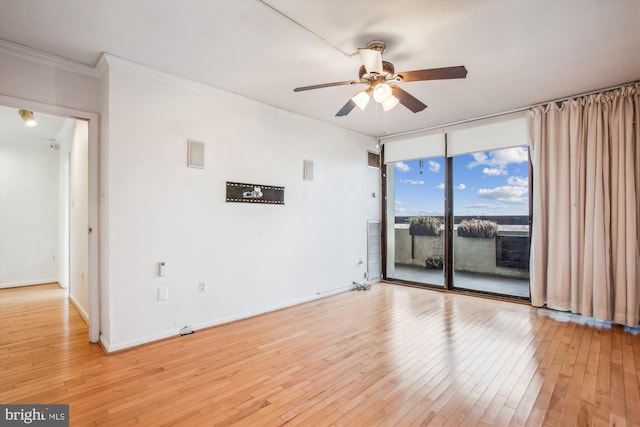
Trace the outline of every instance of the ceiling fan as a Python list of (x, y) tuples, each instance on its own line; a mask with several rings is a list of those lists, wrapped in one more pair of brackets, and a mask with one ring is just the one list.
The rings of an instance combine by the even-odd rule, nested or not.
[(409, 71), (396, 73), (393, 64), (382, 60), (381, 56), (385, 48), (385, 42), (376, 40), (368, 43), (366, 48), (359, 48), (358, 52), (363, 63), (359, 70), (359, 80), (345, 81), (314, 85), (295, 88), (294, 92), (345, 85), (367, 84), (367, 88), (358, 92), (337, 112), (335, 116), (346, 116), (357, 106), (363, 111), (371, 98), (382, 105), (384, 111), (389, 111), (399, 103), (403, 105), (414, 113), (424, 110), (428, 106), (393, 83), (432, 80), (465, 78), (468, 70), (463, 66), (459, 66)]

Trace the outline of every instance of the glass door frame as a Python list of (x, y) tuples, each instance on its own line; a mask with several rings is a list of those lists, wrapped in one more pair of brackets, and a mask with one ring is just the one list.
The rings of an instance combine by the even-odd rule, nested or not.
[[(424, 282), (420, 282), (404, 279), (389, 277), (387, 265), (388, 257), (388, 234), (390, 231), (388, 225), (388, 217), (387, 210), (389, 201), (388, 198), (388, 184), (387, 180), (388, 172), (388, 167), (394, 167), (393, 164), (386, 164), (384, 158), (384, 145), (381, 145), (381, 189), (383, 197), (381, 199), (381, 235), (382, 243), (381, 247), (382, 267), (381, 272), (383, 280), (394, 283), (410, 286), (433, 289), (442, 291), (447, 289), (447, 285), (446, 272), (443, 271), (444, 275), (443, 284), (437, 284)], [(446, 240), (446, 229), (444, 232), (444, 240)], [(437, 158), (444, 158), (446, 165), (446, 156)], [(445, 179), (447, 174), (445, 165)], [(444, 215), (446, 218), (446, 210)]]
[[(381, 227), (382, 239), (383, 244), (381, 248), (382, 262), (382, 279), (393, 283), (445, 291), (483, 296), (529, 303), (531, 294), (527, 297), (456, 287), (454, 281), (454, 254), (453, 241), (454, 237), (453, 180), (453, 156), (450, 157), (446, 151), (448, 146), (447, 141), (447, 136), (445, 132), (444, 136), (445, 144), (445, 159), (444, 224), (444, 257), (445, 261), (443, 266), (444, 280), (444, 286), (433, 284), (417, 282), (389, 277), (387, 266), (388, 261), (387, 257), (388, 233), (392, 230), (388, 230), (388, 206), (390, 202), (388, 198), (387, 168), (394, 165), (385, 163), (384, 158), (384, 144), (381, 145), (381, 188), (382, 192), (381, 215), (383, 227)], [(532, 239), (533, 209), (532, 203), (533, 197), (533, 171), (530, 150), (527, 164), (529, 181), (528, 190), (528, 234), (529, 240), (528, 244), (530, 252)]]

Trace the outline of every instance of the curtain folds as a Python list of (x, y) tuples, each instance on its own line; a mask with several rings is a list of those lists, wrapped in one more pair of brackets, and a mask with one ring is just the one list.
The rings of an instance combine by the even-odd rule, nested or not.
[(533, 223), (530, 270), (532, 304), (581, 314), (634, 327), (640, 323), (640, 176), (640, 82), (614, 91), (591, 95), (557, 104), (535, 107), (527, 112), (533, 173)]

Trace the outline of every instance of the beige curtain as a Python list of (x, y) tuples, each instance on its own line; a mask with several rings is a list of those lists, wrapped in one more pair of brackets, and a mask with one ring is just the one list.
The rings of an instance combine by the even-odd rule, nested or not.
[(640, 323), (640, 154), (640, 84), (636, 83), (614, 91), (587, 96), (578, 99), (536, 107), (527, 112), (530, 135), (530, 146), (533, 168), (533, 223), (530, 271), (532, 304), (581, 314), (634, 327)]

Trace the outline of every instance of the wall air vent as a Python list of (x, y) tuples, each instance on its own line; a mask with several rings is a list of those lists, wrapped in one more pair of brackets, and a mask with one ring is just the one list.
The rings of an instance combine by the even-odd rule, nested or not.
[(367, 165), (368, 167), (379, 168), (380, 166), (380, 157), (379, 153), (374, 152), (370, 151), (367, 151)]

